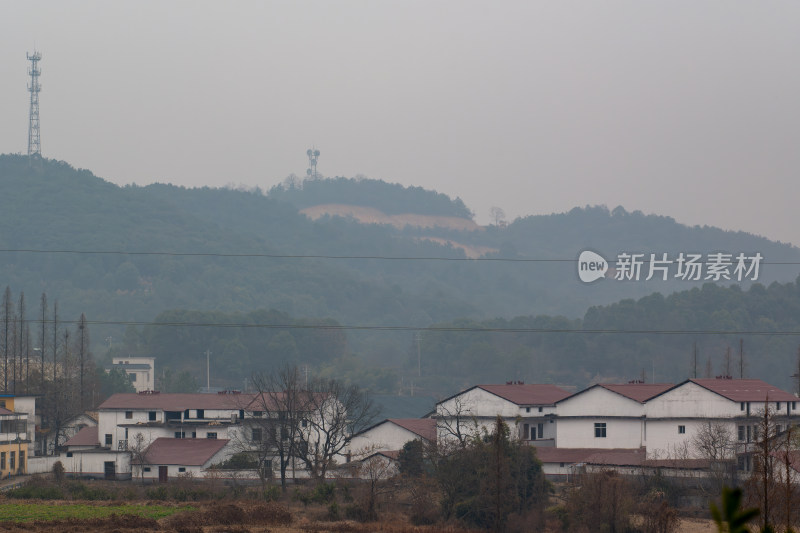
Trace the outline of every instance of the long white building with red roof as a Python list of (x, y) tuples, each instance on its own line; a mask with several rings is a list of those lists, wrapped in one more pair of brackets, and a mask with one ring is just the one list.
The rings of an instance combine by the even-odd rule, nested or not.
[[(798, 398), (759, 379), (690, 379), (678, 384), (596, 384), (574, 394), (551, 384), (526, 384), (518, 382), (474, 386), (438, 402), (433, 413), (421, 419), (386, 419), (352, 436), (338, 461), (343, 463), (376, 453), (392, 459), (408, 440), (449, 444), (491, 432), (497, 416), (503, 417), (515, 438), (539, 448), (546, 472), (559, 475), (568, 472), (576, 463), (601, 462), (612, 456), (614, 465), (637, 466), (678, 459), (685, 463), (702, 459), (693, 448), (696, 438), (711, 425), (723, 428), (731, 437), (740, 470), (749, 470), (748, 451), (757, 439), (756, 430), (765, 407), (769, 409), (779, 430), (798, 420)], [(163, 394), (148, 392), (135, 394), (115, 394), (99, 406), (98, 427), (84, 429), (67, 443), (68, 471), (79, 476), (82, 472), (69, 470), (91, 463), (95, 475), (131, 476), (131, 468), (148, 477), (164, 480), (188, 472), (200, 477), (207, 468), (250, 446), (260, 446), (264, 437), (259, 421), (280, 411), (281, 394), (260, 396), (240, 393), (206, 394)]]

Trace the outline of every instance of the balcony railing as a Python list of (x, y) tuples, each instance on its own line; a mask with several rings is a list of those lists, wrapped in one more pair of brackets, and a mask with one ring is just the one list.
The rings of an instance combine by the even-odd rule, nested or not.
[(125, 439), (123, 440), (119, 440), (117, 449), (120, 451), (127, 451), (128, 447), (128, 441), (129, 440)]

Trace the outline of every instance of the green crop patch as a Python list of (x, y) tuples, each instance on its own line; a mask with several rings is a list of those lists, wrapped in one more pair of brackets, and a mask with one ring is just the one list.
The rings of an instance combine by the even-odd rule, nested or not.
[(105, 518), (112, 515), (145, 517), (156, 520), (182, 511), (195, 510), (191, 507), (176, 507), (153, 505), (137, 505), (133, 504), (115, 505), (65, 504), (58, 505), (42, 503), (2, 503), (0, 507), (0, 522), (15, 522), (48, 521), (68, 519), (82, 519)]

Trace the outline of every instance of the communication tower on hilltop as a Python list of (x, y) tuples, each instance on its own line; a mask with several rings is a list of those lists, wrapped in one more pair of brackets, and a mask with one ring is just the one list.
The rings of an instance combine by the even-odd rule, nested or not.
[(307, 175), (316, 179), (317, 177), (317, 161), (320, 154), (320, 151), (313, 148), (306, 151), (307, 155), (309, 159), (309, 167), (307, 170)]
[(42, 57), (40, 53), (34, 50), (33, 54), (26, 54), (29, 61), (31, 61), (31, 66), (28, 72), (31, 78), (28, 88), (30, 95), (29, 127), (28, 140), (28, 156), (41, 156), (40, 132), (39, 113), (39, 94), (41, 87), (38, 80), (41, 73), (39, 69), (38, 64)]

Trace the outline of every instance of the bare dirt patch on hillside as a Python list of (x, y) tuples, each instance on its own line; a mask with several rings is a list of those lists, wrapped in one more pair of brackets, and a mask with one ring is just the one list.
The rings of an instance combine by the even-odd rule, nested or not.
[(333, 216), (350, 217), (364, 224), (386, 224), (401, 229), (407, 226), (426, 228), (432, 228), (436, 227), (461, 231), (482, 231), (483, 228), (471, 220), (465, 218), (444, 216), (409, 214), (388, 215), (377, 209), (368, 207), (340, 204), (324, 204), (301, 209), (301, 213), (314, 220), (324, 216)]

